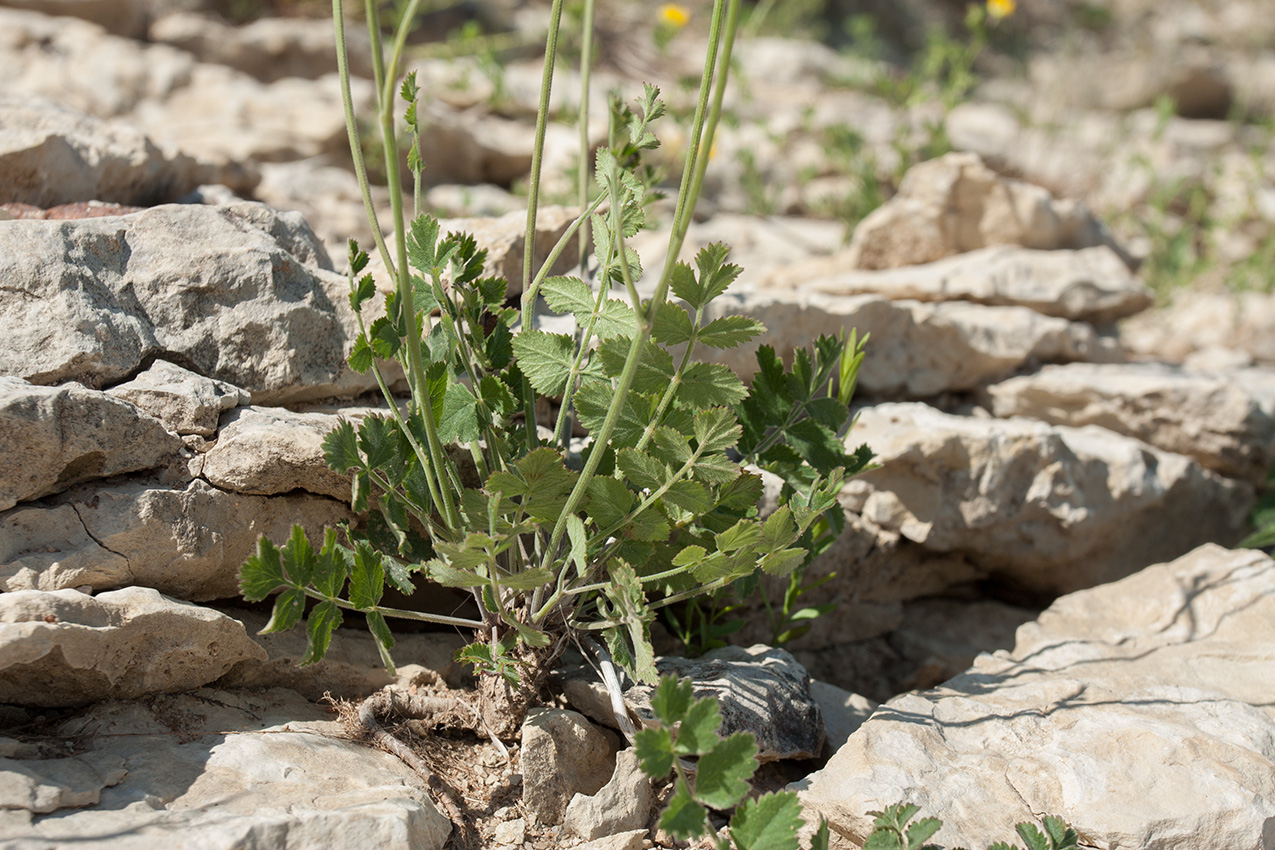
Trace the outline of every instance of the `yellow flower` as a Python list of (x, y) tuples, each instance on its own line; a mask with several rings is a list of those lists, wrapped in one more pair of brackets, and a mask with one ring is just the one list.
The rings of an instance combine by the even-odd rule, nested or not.
[(680, 28), (686, 25), (690, 19), (690, 12), (683, 6), (673, 3), (668, 3), (661, 5), (658, 11), (658, 18), (663, 25)]
[(1016, 0), (987, 0), (987, 10), (990, 17), (994, 20), (999, 20), (1012, 15), (1016, 9)]

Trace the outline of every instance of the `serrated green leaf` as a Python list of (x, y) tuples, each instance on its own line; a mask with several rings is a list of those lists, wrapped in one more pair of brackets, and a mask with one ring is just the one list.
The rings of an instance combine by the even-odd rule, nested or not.
[(1054, 845), (1054, 850), (1076, 850), (1079, 839), (1077, 832), (1069, 827), (1063, 819), (1049, 814), (1043, 818), (1045, 829)]
[(710, 485), (723, 485), (735, 480), (740, 476), (740, 466), (724, 455), (713, 454), (715, 455), (702, 456), (696, 461), (692, 469), (692, 474), (694, 478)]
[(789, 426), (784, 432), (785, 442), (796, 451), (801, 458), (819, 473), (824, 474), (843, 464), (845, 457), (844, 447), (837, 435), (825, 426), (812, 419), (802, 419)]
[(693, 702), (693, 685), (689, 679), (681, 680), (671, 674), (661, 677), (651, 699), (651, 709), (657, 719), (667, 727), (673, 727), (684, 719)]
[(655, 490), (660, 487), (669, 479), (671, 472), (666, 466), (650, 456), (631, 448), (623, 448), (617, 454), (617, 465), (629, 480), (632, 485), (639, 489)]
[(942, 822), (935, 818), (923, 818), (907, 826), (906, 833), (909, 850), (920, 848), (923, 843), (937, 832), (942, 827)]
[(478, 440), (482, 433), (477, 417), (477, 400), (467, 387), (453, 380), (446, 388), (441, 411), (437, 423), (437, 431), (439, 440), (445, 443), (470, 443)]
[(1007, 842), (996, 842), (988, 846), (988, 850), (1022, 850), (1016, 846)]
[(500, 379), (493, 375), (486, 375), (480, 381), (480, 393), (484, 402), (490, 410), (499, 415), (507, 417), (512, 414), (515, 409), (516, 402), (508, 387)]
[(533, 329), (523, 331), (513, 338), (513, 348), (521, 370), (538, 393), (555, 397), (563, 394), (575, 353), (574, 340), (566, 334), (555, 334)]
[(828, 822), (826, 818), (820, 817), (818, 826), (815, 832), (811, 838), (811, 844), (809, 850), (829, 850), (830, 836), (830, 831)]
[(379, 469), (394, 460), (396, 454), (398, 434), (397, 425), (385, 417), (374, 415), (365, 417), (358, 427), (358, 446), (365, 458), (369, 467)]
[(685, 262), (679, 261), (674, 267), (670, 279), (670, 288), (675, 296), (688, 303), (692, 310), (698, 311), (706, 302), (702, 297), (701, 290), (693, 268)]
[(718, 746), (721, 740), (717, 733), (723, 720), (715, 699), (699, 699), (694, 701), (686, 712), (676, 735), (674, 744), (675, 754), (682, 756), (698, 756), (708, 752)]
[(389, 360), (395, 357), (401, 346), (401, 338), (389, 317), (382, 317), (374, 321), (369, 329), (368, 336), (369, 343), (375, 356), (383, 360)]
[(292, 584), (303, 587), (309, 584), (314, 573), (317, 555), (308, 540), (304, 530), (300, 525), (293, 525), (289, 539), (281, 549), (283, 567)]
[(249, 557), (241, 567), (239, 581), (241, 593), (246, 600), (254, 602), (263, 600), (271, 593), (287, 584), (278, 548), (263, 536), (258, 539), (256, 555)]
[(307, 635), (308, 641), (307, 650), (300, 661), (298, 666), (305, 666), (320, 661), (325, 655), (330, 643), (332, 632), (341, 624), (343, 617), (340, 609), (331, 601), (323, 601), (311, 611), (307, 621)]
[(436, 252), (439, 232), (439, 221), (431, 216), (424, 214), (414, 219), (410, 224), (407, 250), (409, 261), (414, 268), (428, 274), (437, 266), (437, 256)]
[(659, 426), (652, 431), (652, 441), (659, 456), (663, 458), (668, 462), (679, 466), (691, 460), (693, 454), (690, 448), (688, 437), (674, 429), (666, 426)]
[(433, 559), (425, 564), (427, 574), (431, 580), (443, 586), (462, 588), (480, 587), (489, 585), (488, 579), (472, 571), (461, 568), (445, 562), (440, 559)]
[(765, 795), (757, 799), (745, 801), (736, 810), (730, 822), (730, 834), (737, 850), (795, 850), (799, 847), (798, 832), (803, 824), (801, 806), (795, 793), (782, 792)]
[(537, 567), (523, 570), (516, 573), (506, 574), (500, 578), (500, 582), (503, 586), (522, 591), (534, 590), (555, 580), (556, 576), (550, 569)]
[[(506, 322), (498, 321), (492, 331), (487, 335), (484, 346), (484, 350), (493, 370), (501, 370), (508, 366), (512, 359), (514, 351), (513, 346), (513, 336)], [(483, 377), (484, 382), (490, 379), (495, 380), (494, 376), (488, 375)]]
[[(667, 389), (672, 380), (675, 371), (671, 356), (668, 352), (648, 340), (642, 348), (638, 365), (631, 386), (632, 391), (645, 394), (661, 394)], [(619, 377), (623, 371), (633, 342), (629, 337), (621, 336), (603, 341), (597, 351), (605, 372), (611, 377)]]
[(749, 394), (739, 377), (729, 368), (721, 363), (692, 363), (683, 374), (676, 398), (679, 403), (693, 409), (736, 405)]
[(674, 794), (667, 804), (658, 825), (671, 835), (679, 839), (688, 839), (702, 835), (707, 827), (707, 810), (692, 798), (684, 783), (679, 780)]
[(757, 320), (747, 316), (731, 315), (715, 319), (700, 329), (697, 335), (698, 341), (708, 346), (720, 349), (729, 349), (750, 341), (766, 332), (765, 326)]
[(668, 503), (698, 516), (712, 510), (714, 506), (714, 499), (707, 489), (696, 481), (682, 480), (669, 485), (663, 496), (664, 501)]
[(311, 581), (316, 591), (332, 599), (339, 595), (345, 584), (348, 573), (348, 567), (344, 553), (336, 544), (336, 528), (328, 527), (325, 531), (324, 542), (315, 560), (315, 566)]
[(361, 249), (357, 240), (350, 238), (347, 243), (348, 249), (347, 254), (348, 262), (351, 274), (356, 275), (360, 274), (366, 267), (369, 261), (369, 257), (366, 251)]
[(623, 335), (631, 336), (636, 330), (636, 319), (630, 306), (624, 302), (616, 299), (604, 299), (598, 304), (596, 295), (581, 279), (570, 277), (552, 277), (544, 282), (541, 291), (551, 309), (557, 312), (574, 314), (579, 325), (584, 328), (597, 307), (592, 333), (602, 339)]
[(742, 430), (733, 411), (723, 407), (711, 407), (696, 412), (693, 421), (694, 435), (702, 454), (709, 454), (724, 451), (735, 446), (741, 436)]
[(583, 576), (588, 571), (587, 539), (588, 535), (583, 522), (577, 514), (570, 514), (567, 518), (567, 533), (570, 546), (569, 555), (572, 562), (576, 565), (577, 575)]
[[(586, 429), (595, 434), (600, 430), (606, 418), (609, 408), (616, 394), (608, 381), (592, 381), (583, 384), (573, 397), (579, 420)], [(642, 436), (651, 418), (650, 399), (631, 391), (621, 402), (620, 416), (612, 433), (611, 444), (616, 447), (633, 446)]]
[(294, 587), (286, 590), (279, 594), (275, 599), (271, 617), (266, 626), (260, 631), (264, 634), (283, 632), (288, 630), (296, 625), (304, 611), (305, 595), (303, 589)]
[[(356, 312), (361, 312), (362, 304), (376, 295), (375, 281), (370, 273), (361, 277), (357, 282), (352, 284), (350, 299), (351, 308)], [(367, 254), (362, 254), (365, 265), (367, 258)], [(359, 273), (355, 269), (354, 274)]]
[(355, 545), (350, 573), (349, 602), (359, 609), (368, 609), (378, 605), (384, 590), (384, 567), (382, 553), (360, 541)]
[(722, 532), (714, 536), (718, 551), (731, 552), (755, 547), (761, 539), (761, 533), (759, 524), (753, 521), (744, 519)]
[(365, 617), (369, 630), (373, 636), (383, 665), (392, 677), (395, 673), (395, 666), (389, 652), (393, 647), (395, 643), (393, 636), (382, 614), (376, 611), (366, 613)]
[(701, 756), (699, 760), (694, 796), (696, 800), (714, 809), (725, 810), (739, 803), (748, 792), (749, 786), (747, 781), (759, 766), (756, 758), (758, 750), (754, 736), (750, 733), (740, 732), (721, 740), (713, 749)]
[(367, 373), (372, 367), (374, 360), (374, 354), (365, 335), (360, 334), (356, 340), (347, 361), (352, 370), (361, 374)]
[(657, 311), (652, 324), (651, 334), (654, 339), (665, 345), (678, 345), (689, 341), (694, 331), (691, 317), (684, 308), (672, 302), (664, 302)]
[(654, 661), (654, 651), (651, 645), (648, 630), (654, 615), (647, 605), (641, 582), (633, 568), (625, 562), (613, 560), (608, 565), (610, 584), (603, 591), (598, 603), (606, 618), (618, 622), (627, 633), (628, 641), (621, 641), (616, 629), (608, 629), (608, 643), (612, 653), (634, 680), (643, 683), (655, 683), (657, 676)]
[(666, 518), (653, 508), (649, 508), (633, 516), (628, 529), (621, 529), (621, 533), (625, 533), (629, 536), (637, 540), (649, 542), (661, 542), (669, 539), (671, 529)]
[(496, 472), (489, 477), (486, 488), (489, 493), (501, 492), (508, 496), (521, 496), (520, 506), (530, 516), (545, 522), (556, 522), (578, 477), (578, 473), (565, 467), (561, 454), (552, 448), (542, 447), (529, 453), (514, 463), (512, 472)]
[(731, 249), (723, 243), (713, 243), (703, 247), (696, 255), (696, 265), (699, 271), (699, 285), (704, 304), (706, 304), (725, 292), (742, 271), (739, 266), (725, 262)]
[(585, 508), (587, 516), (601, 529), (608, 529), (620, 522), (634, 506), (635, 496), (622, 481), (610, 477), (596, 476), (589, 481), (588, 500)]
[(341, 419), (335, 428), (324, 437), (322, 444), (327, 465), (337, 472), (344, 473), (353, 468), (362, 467), (362, 458), (358, 451), (356, 435), (352, 423), (345, 419)]
[(402, 593), (411, 596), (415, 591), (415, 586), (411, 579), (412, 570), (405, 564), (394, 558), (386, 558), (384, 563), (386, 570), (386, 577), (389, 583)]
[(639, 760), (640, 769), (648, 776), (655, 779), (662, 779), (668, 775), (672, 768), (674, 756), (673, 754), (671, 733), (668, 727), (645, 728), (637, 732), (634, 739), (635, 753)]
[(729, 510), (744, 511), (756, 507), (763, 493), (764, 489), (760, 476), (742, 470), (735, 466), (737, 475), (729, 481), (723, 484), (717, 495), (719, 505)]

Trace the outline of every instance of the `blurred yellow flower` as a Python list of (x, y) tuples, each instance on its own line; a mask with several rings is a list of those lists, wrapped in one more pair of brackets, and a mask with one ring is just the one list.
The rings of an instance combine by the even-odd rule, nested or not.
[(1016, 0), (987, 0), (987, 8), (989, 16), (994, 20), (999, 20), (1012, 15), (1016, 9)]
[(667, 3), (660, 6), (658, 13), (659, 21), (664, 25), (679, 28), (684, 26), (690, 21), (690, 12), (686, 7), (673, 3)]

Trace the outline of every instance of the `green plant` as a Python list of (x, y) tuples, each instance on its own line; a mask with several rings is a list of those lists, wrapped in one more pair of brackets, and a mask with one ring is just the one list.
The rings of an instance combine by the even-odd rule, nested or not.
[[(744, 315), (710, 319), (708, 309), (740, 273), (721, 244), (700, 250), (693, 265), (677, 261), (701, 187), (722, 100), (740, 1), (715, 0), (705, 63), (665, 263), (645, 297), (639, 290), (640, 258), (626, 243), (643, 227), (652, 178), (642, 159), (659, 144), (652, 128), (665, 111), (657, 89), (647, 84), (635, 108), (614, 109), (611, 142), (596, 153), (594, 177), (599, 187), (538, 270), (532, 263), (542, 156), (563, 0), (552, 5), (531, 172), (520, 307), (505, 306), (508, 281), (483, 274), (485, 254), (466, 233), (443, 234), (437, 220), (421, 212), (420, 90), (412, 75), (398, 83), (407, 23), (383, 47), (375, 1), (366, 2), (377, 96), (377, 122), (388, 183), (397, 187), (404, 163), (411, 175), (415, 216), (407, 218), (401, 193), (391, 192), (393, 244), (388, 243), (372, 204), (349, 89), (342, 0), (334, 0), (338, 55), (350, 142), (377, 250), (394, 286), (378, 311), (368, 254), (352, 241), (349, 256), (350, 303), (361, 329), (349, 359), (354, 370), (373, 373), (387, 403), (387, 413), (341, 423), (323, 442), (328, 464), (353, 478), (351, 506), (367, 520), (328, 530), (316, 547), (298, 527), (282, 547), (264, 539), (241, 570), (241, 592), (251, 601), (277, 594), (267, 632), (287, 630), (306, 619), (308, 664), (322, 658), (346, 613), (362, 615), (389, 667), (394, 642), (387, 616), (470, 628), (476, 639), (459, 654), (480, 672), (482, 728), (494, 737), (515, 735), (545, 671), (568, 641), (581, 642), (643, 682), (656, 679), (648, 628), (658, 609), (713, 592), (755, 572), (784, 575), (806, 559), (803, 539), (841, 520), (836, 496), (845, 478), (870, 463), (866, 446), (848, 454), (843, 444), (861, 345), (826, 336), (788, 368), (764, 345), (751, 388), (725, 366), (695, 359), (699, 352), (750, 342), (765, 328)], [(466, 591), (473, 598), (476, 617), (444, 616), (382, 605), (386, 586), (411, 594), (420, 580)], [(549, 277), (548, 268), (586, 226), (592, 237), (593, 276)], [(761, 481), (746, 465), (769, 469), (787, 482), (779, 507), (767, 516), (758, 515)], [(574, 333), (551, 333), (536, 326), (539, 299), (575, 320)], [(392, 364), (402, 371), (411, 392), (405, 405), (392, 395)], [(570, 440), (576, 422), (590, 433), (577, 454)], [(557, 406), (556, 416), (536, 422), (546, 400)], [(412, 21), (416, 3), (410, 2), (400, 20)], [(399, 132), (411, 147), (403, 158)]]
[[(938, 846), (924, 843), (941, 828), (942, 822), (935, 818), (924, 818), (910, 824), (911, 819), (920, 810), (916, 805), (899, 803), (880, 811), (868, 812), (876, 817), (873, 831), (864, 845), (864, 850), (942, 850)], [(1025, 843), (1027, 850), (1079, 850), (1078, 835), (1056, 816), (1047, 816), (1043, 818), (1044, 833), (1030, 823), (1018, 823), (1016, 830)], [(1013, 844), (996, 841), (987, 850), (1022, 850)]]
[(1242, 548), (1268, 549), (1275, 546), (1275, 466), (1268, 475), (1266, 486), (1250, 516), (1250, 522), (1255, 530), (1237, 545)]
[[(674, 776), (674, 789), (658, 825), (679, 841), (711, 837), (719, 850), (798, 850), (798, 831), (802, 826), (801, 807), (794, 792), (771, 793), (745, 801), (750, 790), (749, 781), (757, 767), (757, 747), (753, 734), (741, 731), (724, 738), (717, 734), (723, 720), (715, 699), (694, 699), (691, 683), (668, 676), (662, 678), (652, 698), (652, 708), (659, 725), (639, 731), (634, 742), (642, 771), (656, 780)], [(727, 836), (719, 836), (709, 820), (709, 810), (724, 811), (734, 809)], [(829, 838), (828, 824), (822, 820), (813, 838), (811, 850), (826, 850)], [(698, 759), (693, 766), (684, 759)]]

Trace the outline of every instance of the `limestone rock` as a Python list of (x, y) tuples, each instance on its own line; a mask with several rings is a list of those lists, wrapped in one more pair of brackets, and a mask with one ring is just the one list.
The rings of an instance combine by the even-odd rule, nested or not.
[(257, 537), (264, 535), (278, 543), (286, 539), (293, 523), (303, 525), (312, 540), (320, 539), (324, 527), (352, 517), (344, 505), (327, 498), (299, 494), (269, 497), (235, 494), (216, 489), (199, 479), (177, 487), (141, 482), (116, 484), (98, 488), (81, 487), (51, 506), (20, 507), (0, 515), (0, 590), (82, 588), (106, 590), (128, 585), (150, 586), (172, 596), (195, 601), (239, 597), (238, 572), (244, 560), (255, 553)]
[(728, 293), (711, 303), (705, 312), (707, 318), (742, 313), (758, 318), (768, 330), (760, 340), (713, 355), (746, 378), (756, 370), (755, 352), (762, 343), (770, 345), (789, 363), (795, 350), (812, 345), (819, 335), (834, 335), (850, 327), (871, 335), (870, 352), (861, 369), (858, 386), (867, 397), (927, 397), (950, 391), (966, 390), (1008, 376), (1031, 361), (1062, 362), (1116, 357), (1090, 325), (1044, 315), (1024, 307), (991, 307), (960, 301), (932, 303), (892, 301), (878, 295), (832, 296), (799, 290), (794, 292), (757, 292), (738, 296)]
[(221, 413), (251, 400), (248, 393), (228, 383), (207, 378), (159, 358), (152, 366), (132, 380), (115, 386), (107, 391), (108, 395), (125, 400), (159, 420), (170, 432), (180, 435), (195, 435), (210, 437), (216, 434)]
[(0, 511), (12, 507), (19, 502), (58, 492), (83, 481), (158, 467), (181, 451), (181, 440), (166, 431), (161, 422), (126, 402), (73, 383), (57, 387), (36, 386), (18, 378), (0, 377)]
[(860, 847), (872, 827), (869, 812), (905, 799), (945, 824), (934, 840), (944, 846), (980, 847), (1014, 836), (1014, 825), (1048, 812), (1066, 819), (1093, 847), (1191, 847), (1263, 850), (1270, 845), (1270, 825), (1275, 814), (1275, 691), (1268, 672), (1275, 661), (1275, 565), (1264, 553), (1205, 546), (1171, 563), (1149, 567), (1121, 581), (1062, 597), (1034, 623), (1021, 628), (1014, 651), (981, 656), (970, 671), (931, 691), (900, 696), (881, 706), (822, 770), (794, 785), (808, 814), (829, 817), (836, 848)]
[(348, 305), (348, 282), (330, 271), (324, 249), (298, 214), (274, 212), (254, 203), (229, 207), (161, 206), (135, 215), (67, 221), (15, 221), (0, 229), (0, 277), (30, 297), (0, 302), (0, 322), (12, 330), (0, 344), (0, 375), (14, 375), (42, 384), (76, 380), (99, 387), (132, 376), (151, 357), (179, 358), (190, 369), (249, 391), (255, 403), (275, 403), (355, 394), (374, 387), (373, 377), (354, 373), (344, 361), (353, 346), (356, 325)]
[(881, 404), (863, 409), (851, 441), (871, 445), (882, 467), (848, 482), (841, 503), (866, 521), (936, 555), (960, 555), (1008, 586), (1047, 597), (1118, 579), (1149, 564), (1177, 556), (1205, 542), (1232, 543), (1240, 537), (1253, 499), (1252, 488), (1202, 469), (1195, 461), (1094, 426), (1071, 428), (1018, 419), (1000, 420), (948, 415), (921, 404)]
[(648, 830), (644, 828), (602, 837), (580, 845), (574, 850), (641, 850), (645, 845), (647, 838)]
[(618, 752), (614, 771), (609, 781), (593, 795), (576, 794), (566, 808), (563, 828), (587, 842), (601, 837), (642, 828), (649, 822), (654, 798), (651, 779), (641, 771), (636, 751), (631, 748)]
[(1011, 246), (998, 246), (976, 250), (924, 264), (879, 270), (857, 270), (849, 265), (847, 252), (779, 269), (759, 283), (759, 288), (786, 288), (840, 295), (878, 294), (893, 300), (912, 299), (928, 302), (960, 300), (992, 305), (1028, 307), (1045, 315), (1104, 324), (1141, 311), (1152, 304), (1151, 291), (1132, 276), (1121, 257), (1104, 245), (1073, 251), (1047, 251)]
[(84, 756), (40, 760), (33, 765), (29, 759), (0, 758), (0, 809), (23, 810), (36, 814), (44, 814), (65, 808), (76, 808), (98, 804), (102, 789), (118, 784), (127, 774), (123, 759), (115, 755), (91, 753)]
[(521, 762), (523, 777), (523, 806), (528, 815), (540, 824), (555, 825), (561, 823), (569, 801), (577, 794), (593, 795), (606, 784), (614, 772), (616, 747), (609, 736), (576, 712), (550, 708), (539, 708), (530, 710), (522, 728)]
[(148, 3), (143, 0), (4, 0), (4, 6), (36, 12), (46, 16), (78, 18), (100, 26), (112, 34), (130, 39), (143, 39), (146, 34), (149, 12)]
[(913, 167), (904, 177), (896, 197), (864, 218), (857, 228), (848, 249), (852, 266), (867, 269), (881, 269), (930, 262), (952, 255), (994, 245), (1007, 244), (1039, 249), (1082, 248), (1103, 245), (1116, 248), (1108, 233), (1082, 204), (1054, 199), (1045, 188), (1000, 177), (985, 166), (976, 154), (952, 153)]
[(349, 500), (351, 475), (334, 472), (326, 463), (322, 440), (339, 424), (340, 416), (319, 413), (296, 413), (283, 408), (243, 407), (227, 415), (222, 423), (215, 446), (205, 454), (203, 476), (216, 487), (239, 493), (266, 495), (285, 493), (297, 489), (342, 500)]
[(818, 704), (824, 720), (826, 733), (824, 752), (835, 753), (870, 716), (877, 707), (877, 703), (862, 696), (821, 681), (811, 681), (811, 694)]
[(248, 638), (241, 624), (215, 611), (169, 598), (150, 588), (132, 587), (91, 597), (75, 590), (10, 592), (0, 597), (0, 702), (23, 705), (48, 706), (81, 705), (102, 699), (131, 699), (147, 694), (183, 691), (214, 681), (240, 660), (264, 657), (265, 652)]
[(1021, 416), (1069, 426), (1098, 425), (1142, 440), (1164, 450), (1190, 456), (1207, 468), (1228, 476), (1242, 478), (1258, 483), (1264, 480), (1275, 453), (1275, 420), (1252, 396), (1223, 375), (1192, 374), (1172, 367), (1154, 363), (1097, 365), (1079, 363), (1047, 367), (1034, 374), (1013, 378), (989, 388), (993, 411), (998, 417)]
[(388, 685), (397, 684), (407, 687), (444, 681), (453, 687), (461, 685), (462, 666), (454, 660), (455, 653), (467, 642), (460, 634), (435, 632), (397, 632), (391, 653), (397, 663), (397, 676), (390, 675), (383, 664), (373, 638), (359, 618), (350, 618), (335, 632), (327, 653), (321, 661), (303, 667), (298, 665), (308, 649), (308, 638), (303, 627), (279, 633), (261, 634), (269, 619), (269, 613), (238, 608), (218, 607), (222, 612), (244, 624), (247, 631), (269, 656), (265, 660), (254, 658), (239, 662), (217, 681), (216, 686), (226, 688), (254, 688), (287, 687), (314, 701), (321, 701), (327, 692), (340, 699), (360, 699)]
[[(148, 34), (151, 42), (171, 45), (191, 53), (201, 62), (228, 66), (264, 82), (274, 82), (287, 77), (314, 79), (337, 71), (332, 22), (323, 18), (289, 17), (266, 17), (237, 26), (229, 24), (215, 15), (178, 11), (161, 17), (150, 25)], [(346, 32), (351, 75), (369, 79), (373, 77), (367, 34), (363, 27), (348, 26)]]
[(25, 203), (41, 207), (93, 200), (143, 206), (172, 201), (204, 183), (237, 181), (234, 173), (179, 153), (166, 154), (139, 130), (120, 120), (103, 120), (60, 106), (44, 98), (0, 94), (0, 186), (4, 187), (0, 201)]
[[(759, 644), (748, 648), (730, 646), (711, 651), (696, 659), (666, 657), (656, 660), (659, 674), (691, 679), (695, 698), (715, 697), (724, 720), (718, 732), (724, 736), (745, 730), (756, 735), (760, 761), (812, 758), (818, 755), (824, 741), (824, 727), (818, 703), (811, 697), (809, 676), (788, 651)], [(634, 685), (624, 692), (626, 701), (644, 721), (653, 719), (650, 703), (655, 688), (647, 685)]]
[[(96, 804), (42, 818), (19, 808), (5, 824), (5, 847), (20, 850), (72, 845), (90, 850), (146, 850), (156, 847), (197, 847), (209, 850), (323, 850), (334, 847), (375, 847), (387, 850), (442, 850), (451, 828), (448, 819), (437, 811), (416, 775), (393, 756), (345, 739), (340, 722), (285, 688), (252, 693), (203, 689), (191, 693), (101, 704), (57, 727), (58, 736), (82, 741), (87, 751), (75, 758), (100, 770)], [(20, 761), (25, 770), (52, 788), (64, 759)]]
[(1237, 294), (1185, 291), (1176, 295), (1171, 305), (1165, 309), (1146, 313), (1132, 319), (1121, 330), (1123, 340), (1133, 352), (1173, 362), (1181, 362), (1194, 351), (1215, 347), (1227, 347), (1245, 352), (1258, 363), (1267, 364), (1275, 363), (1275, 296), (1251, 291)]

